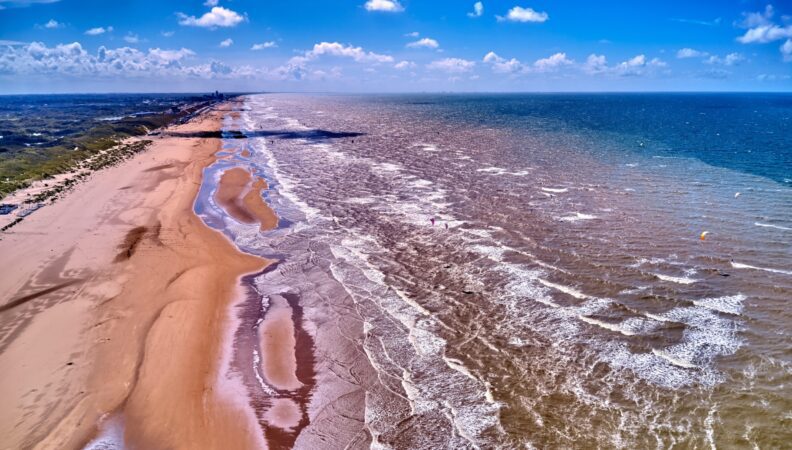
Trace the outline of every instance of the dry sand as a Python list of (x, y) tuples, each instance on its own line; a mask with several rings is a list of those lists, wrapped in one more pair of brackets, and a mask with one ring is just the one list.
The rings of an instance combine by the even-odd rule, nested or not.
[[(262, 270), (268, 262), (239, 252), (223, 235), (206, 227), (192, 210), (204, 167), (212, 162), (220, 140), (168, 136), (157, 138), (148, 151), (119, 166), (98, 173), (54, 205), (41, 209), (5, 234), (0, 241), (0, 374), (0, 448), (81, 448), (97, 438), (104, 442), (122, 439), (132, 448), (252, 448), (265, 446), (248, 405), (217, 389), (228, 304), (238, 292), (238, 281), (241, 275)], [(181, 133), (218, 130), (222, 111), (213, 111), (175, 129)], [(289, 405), (280, 405), (272, 414), (289, 423)], [(244, 200), (240, 203), (265, 227), (264, 217)], [(245, 182), (260, 200), (261, 183)]]

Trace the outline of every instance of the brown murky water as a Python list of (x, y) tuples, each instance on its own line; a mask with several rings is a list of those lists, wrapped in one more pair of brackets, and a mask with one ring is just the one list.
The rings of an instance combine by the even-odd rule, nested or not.
[[(792, 289), (792, 189), (768, 179), (711, 166), (692, 159), (654, 157), (625, 151), (611, 135), (543, 125), (480, 124), (437, 117), (405, 101), (333, 96), (260, 95), (247, 97), (240, 118), (227, 120), (226, 129), (244, 132), (248, 139), (227, 139), (226, 147), (237, 155), (212, 167), (196, 208), (208, 223), (227, 232), (242, 249), (279, 260), (277, 268), (250, 278), (250, 300), (239, 306), (236, 366), (244, 375), (252, 402), (258, 405), (266, 433), (285, 445), (301, 445), (300, 430), (307, 425), (317, 374), (316, 328), (324, 309), (360, 322), (366, 339), (349, 344), (360, 347), (377, 381), (365, 387), (363, 429), (352, 447), (375, 443), (394, 448), (628, 448), (783, 447), (792, 441), (792, 407), (789, 330)], [(211, 202), (212, 182), (225, 167), (248, 165), (273, 188), (263, 194), (281, 218), (277, 229), (263, 234), (226, 216)], [(295, 325), (297, 389), (280, 389), (255, 370), (259, 338), (255, 330), (275, 300), (290, 310)], [(276, 412), (291, 426), (270, 427)], [(274, 409), (273, 401), (291, 401)]]

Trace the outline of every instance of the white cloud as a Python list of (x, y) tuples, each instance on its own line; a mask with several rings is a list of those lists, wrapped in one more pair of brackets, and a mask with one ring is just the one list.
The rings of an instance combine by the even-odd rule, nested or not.
[(149, 54), (150, 58), (161, 63), (171, 63), (175, 61), (179, 61), (188, 57), (196, 55), (192, 50), (184, 48), (177, 50), (165, 50), (158, 48), (149, 49)]
[[(349, 58), (359, 63), (394, 63), (393, 57), (372, 52), (367, 52), (360, 47), (356, 47), (344, 45), (337, 42), (322, 42), (314, 45), (312, 49), (304, 52), (302, 55), (293, 57), (284, 64), (274, 69), (271, 73), (279, 79), (283, 80), (290, 79), (298, 80), (305, 79), (324, 79), (324, 75), (320, 76), (319, 71), (310, 69), (307, 64), (324, 56), (332, 56), (345, 58)], [(340, 74), (340, 68), (336, 72)]]
[(691, 58), (703, 57), (708, 55), (708, 53), (690, 48), (682, 48), (676, 52), (676, 57), (680, 59)]
[(192, 16), (188, 16), (182, 13), (177, 13), (179, 19), (179, 24), (185, 26), (193, 26), (210, 28), (223, 27), (233, 27), (246, 20), (243, 16), (232, 10), (218, 6), (213, 6), (211, 10), (199, 18)]
[(251, 47), (251, 50), (257, 51), (269, 48), (273, 48), (277, 47), (277, 44), (273, 41), (266, 41), (266, 42), (255, 44)]
[(26, 43), (25, 42), (9, 40), (4, 40), (0, 39), (0, 46), (9, 46), (26, 45)]
[(482, 2), (478, 0), (473, 6), (473, 11), (466, 14), (470, 17), (475, 18), (480, 17), (483, 15), (484, 7)]
[(745, 58), (742, 54), (738, 53), (731, 53), (722, 58), (721, 58), (716, 55), (712, 55), (704, 61), (707, 64), (718, 64), (722, 65), (731, 66), (736, 65), (745, 60)]
[(447, 58), (439, 60), (433, 61), (426, 66), (429, 70), (438, 70), (450, 73), (462, 73), (467, 72), (473, 69), (475, 65), (475, 62), (457, 58)]
[(792, 62), (792, 39), (787, 39), (784, 43), (780, 48), (780, 50), (782, 54), (783, 60), (786, 62)]
[(483, 61), (492, 65), (492, 71), (496, 73), (515, 73), (524, 70), (522, 63), (518, 60), (514, 58), (507, 60), (491, 51), (484, 56)]
[(204, 2), (204, 6), (211, 7), (217, 6), (219, 4), (219, 0), (207, 0)]
[(328, 55), (340, 57), (347, 57), (352, 59), (357, 62), (364, 62), (387, 63), (394, 62), (391, 56), (379, 54), (372, 52), (366, 52), (360, 47), (346, 46), (337, 42), (322, 42), (314, 45), (313, 49), (304, 53), (304, 56), (300, 56), (292, 58), (296, 62), (314, 60), (324, 55)]
[(587, 58), (586, 62), (582, 66), (583, 71), (589, 74), (598, 74), (606, 72), (608, 69), (606, 56), (602, 55), (591, 54)]
[(400, 70), (411, 69), (415, 67), (415, 63), (408, 61), (404, 60), (394, 65), (394, 68)]
[(364, 8), (368, 11), (395, 12), (400, 12), (405, 10), (398, 0), (369, 0), (364, 4)]
[(421, 34), (419, 32), (415, 31), (413, 32), (411, 32), (404, 35), (406, 37), (417, 37)]
[(556, 70), (561, 67), (566, 66), (573, 64), (573, 61), (567, 58), (565, 53), (556, 53), (547, 58), (540, 59), (534, 62), (534, 69), (539, 72), (545, 72), (552, 71)]
[(768, 4), (763, 12), (750, 12), (752, 13), (744, 12), (742, 13), (744, 20), (738, 25), (744, 28), (752, 28), (767, 25), (771, 23), (770, 19), (774, 16), (774, 10), (772, 6)]
[(53, 19), (50, 19), (44, 26), (44, 28), (51, 29), (53, 29), (62, 28), (64, 25), (60, 23)]
[(508, 11), (506, 17), (496, 16), (498, 21), (527, 22), (543, 23), (550, 18), (546, 12), (538, 12), (530, 8), (524, 8), (519, 6), (515, 6)]
[(644, 54), (640, 54), (626, 61), (620, 63), (612, 69), (615, 74), (622, 76), (641, 76), (646, 74), (653, 69), (658, 68), (667, 67), (666, 63), (658, 58), (654, 58), (648, 62)]
[(420, 48), (422, 47), (435, 49), (439, 47), (439, 43), (435, 40), (430, 38), (422, 38), (422, 39), (409, 43), (405, 46), (412, 48)]
[(208, 73), (210, 66), (184, 66), (183, 62), (196, 53), (184, 48), (177, 50), (155, 48), (145, 52), (129, 47), (111, 49), (101, 46), (95, 54), (88, 53), (79, 42), (48, 47), (38, 41), (23, 46), (0, 48), (0, 73), (8, 73), (20, 75), (62, 75), (91, 77), (100, 76), (149, 77), (154, 78), (167, 75), (199, 76), (201, 72)]
[(125, 41), (129, 43), (134, 44), (139, 43), (140, 40), (138, 35), (130, 33), (123, 37)]
[(232, 43), (234, 42), (233, 39), (229, 38), (226, 39), (220, 42), (219, 46), (225, 48), (229, 47), (234, 44)]
[(173, 31), (164, 31), (160, 33), (163, 35), (161, 36), (167, 37), (165, 38), (171, 37), (176, 33)]
[[(789, 46), (787, 45), (792, 39), (792, 25), (788, 25), (784, 26), (773, 23), (774, 10), (771, 5), (767, 5), (764, 12), (743, 13), (744, 19), (738, 26), (749, 29), (743, 35), (737, 38), (737, 41), (744, 44), (762, 44), (782, 40), (786, 40), (779, 48), (784, 61), (790, 61)], [(789, 16), (782, 16), (780, 21), (789, 24)]]
[(792, 77), (789, 75), (764, 74), (760, 74), (755, 78), (759, 81), (773, 81), (788, 80)]
[(757, 43), (766, 43), (792, 37), (792, 26), (781, 27), (776, 25), (763, 25), (748, 30), (743, 36), (737, 38), (738, 41), (744, 44)]
[(103, 27), (98, 27), (92, 28), (86, 31), (85, 34), (88, 35), (94, 36), (103, 34), (107, 32), (112, 32), (114, 27), (110, 26), (105, 28)]

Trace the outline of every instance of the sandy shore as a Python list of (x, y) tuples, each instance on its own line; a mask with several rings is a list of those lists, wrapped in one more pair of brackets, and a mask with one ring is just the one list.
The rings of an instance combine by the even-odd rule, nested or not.
[[(262, 270), (269, 262), (240, 252), (221, 234), (205, 226), (191, 209), (201, 181), (202, 169), (213, 162), (220, 140), (182, 137), (196, 131), (218, 131), (223, 111), (219, 108), (173, 130), (179, 133), (156, 138), (150, 149), (119, 166), (101, 171), (55, 204), (42, 209), (3, 235), (0, 247), (0, 367), (0, 399), (0, 448), (81, 448), (90, 442), (107, 443), (123, 439), (132, 448), (257, 448), (266, 447), (248, 405), (221, 391), (218, 383), (229, 303), (243, 292), (238, 289), (240, 276)], [(274, 227), (278, 220), (269, 208), (251, 198), (266, 186), (249, 176), (242, 189), (235, 193), (233, 201), (264, 227)], [(289, 405), (280, 405), (272, 412), (273, 420), (289, 422)]]

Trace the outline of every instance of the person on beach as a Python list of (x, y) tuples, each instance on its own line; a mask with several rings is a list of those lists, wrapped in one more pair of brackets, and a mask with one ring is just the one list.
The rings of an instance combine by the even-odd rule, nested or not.
[(433, 217), (431, 217), (430, 220), (432, 226), (436, 225), (435, 224), (435, 218)]

